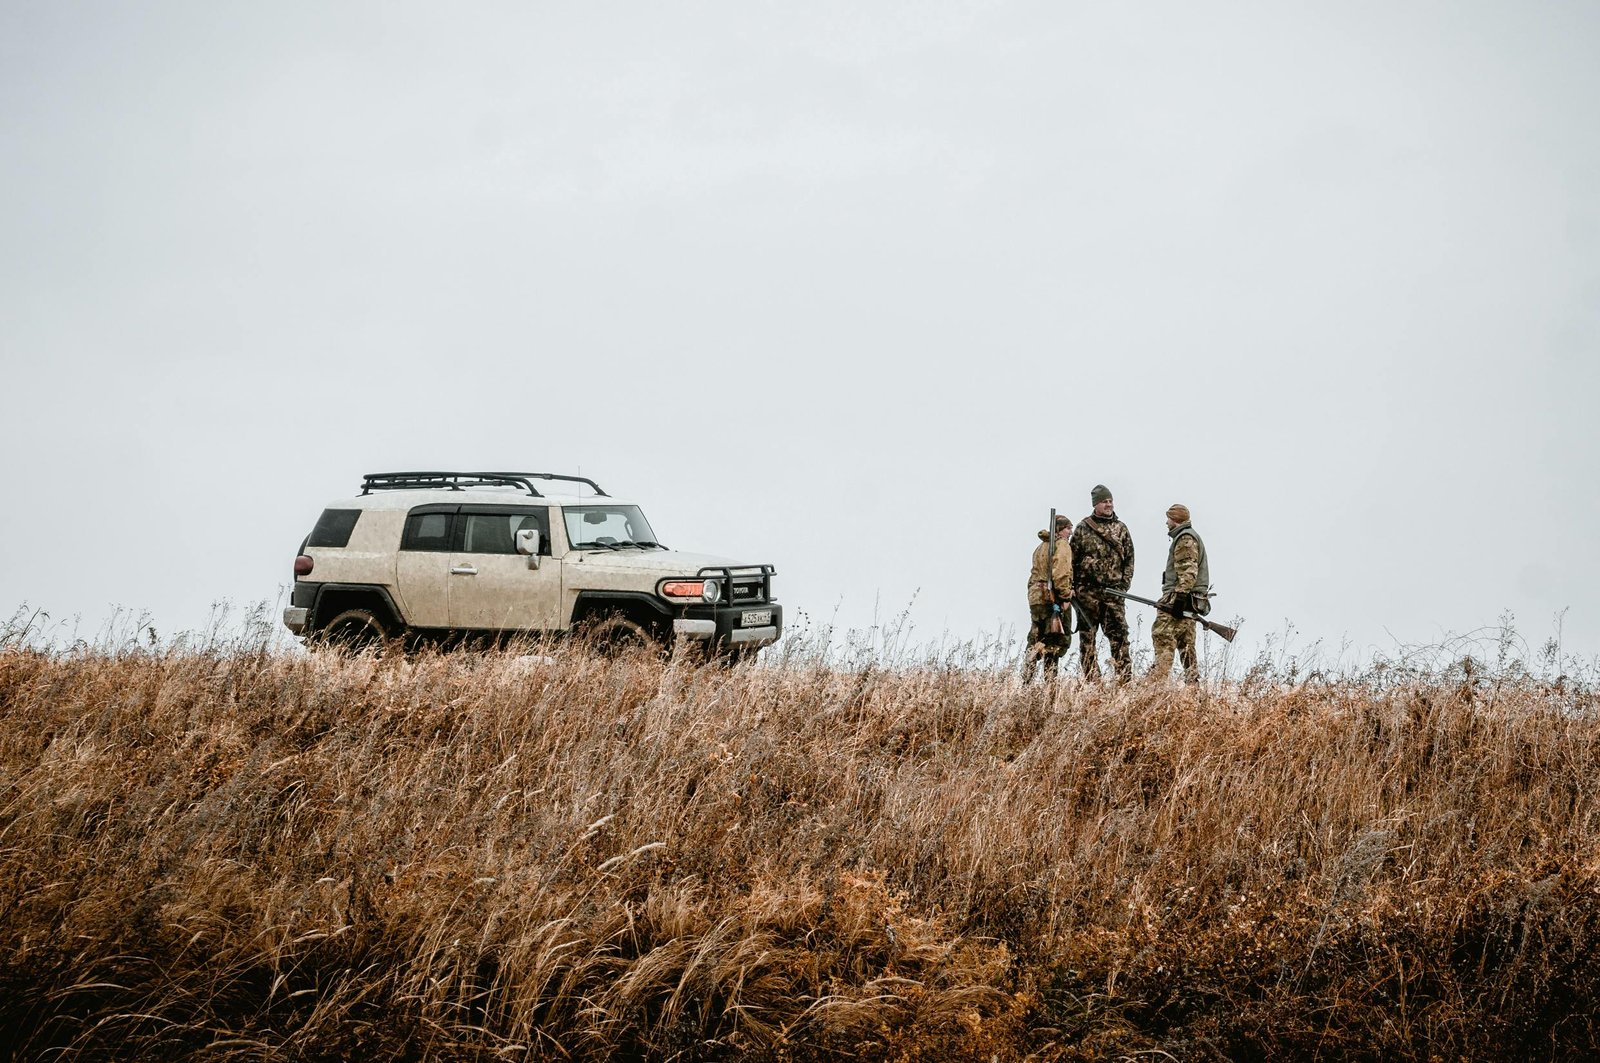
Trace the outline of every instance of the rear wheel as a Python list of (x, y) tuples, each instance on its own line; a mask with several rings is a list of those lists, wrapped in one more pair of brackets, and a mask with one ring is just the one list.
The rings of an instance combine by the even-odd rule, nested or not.
[(317, 643), (341, 653), (361, 653), (370, 650), (381, 652), (395, 645), (397, 641), (394, 636), (372, 611), (365, 609), (350, 609), (337, 615), (326, 624), (318, 634)]

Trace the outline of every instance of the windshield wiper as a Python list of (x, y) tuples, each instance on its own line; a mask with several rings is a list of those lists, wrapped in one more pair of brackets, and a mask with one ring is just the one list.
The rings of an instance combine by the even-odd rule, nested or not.
[(572, 548), (581, 550), (586, 549), (605, 548), (614, 551), (620, 550), (620, 545), (613, 543), (605, 543), (597, 541), (585, 541), (574, 544)]
[(632, 544), (642, 547), (647, 547), (665, 550), (669, 548), (658, 542), (650, 540), (638, 540)]

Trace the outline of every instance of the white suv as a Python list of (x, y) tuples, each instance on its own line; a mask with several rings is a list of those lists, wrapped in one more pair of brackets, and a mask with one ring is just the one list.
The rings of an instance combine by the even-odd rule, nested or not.
[(718, 557), (680, 552), (659, 544), (639, 505), (610, 497), (588, 478), (546, 473), (454, 472), (402, 472), (365, 475), (360, 495), (326, 507), (295, 559), (292, 598), (282, 620), (293, 633), (312, 639), (358, 645), (402, 637), (407, 642), (500, 639), (508, 635), (585, 632), (606, 643), (633, 641), (667, 646), (686, 639), (724, 656), (741, 657), (777, 640), (782, 631), (782, 610), (772, 597), (772, 565), (743, 565)]

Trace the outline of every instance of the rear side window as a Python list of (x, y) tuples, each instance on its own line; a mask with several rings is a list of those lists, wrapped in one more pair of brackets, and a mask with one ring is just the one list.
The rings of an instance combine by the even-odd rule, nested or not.
[(321, 515), (306, 542), (306, 547), (328, 547), (341, 548), (347, 545), (362, 511), (357, 509), (327, 509)]
[(452, 532), (453, 513), (414, 513), (408, 517), (403, 535), (401, 550), (430, 551), (450, 551), (452, 543)]

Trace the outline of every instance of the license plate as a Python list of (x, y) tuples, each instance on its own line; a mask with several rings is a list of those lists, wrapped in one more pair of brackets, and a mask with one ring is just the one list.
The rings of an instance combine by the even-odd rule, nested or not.
[(754, 627), (767, 626), (771, 624), (772, 616), (771, 610), (762, 610), (758, 611), (744, 611), (741, 616), (741, 627)]

